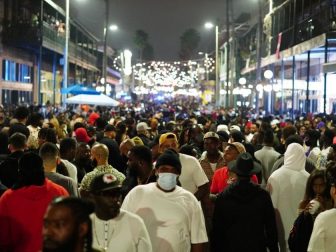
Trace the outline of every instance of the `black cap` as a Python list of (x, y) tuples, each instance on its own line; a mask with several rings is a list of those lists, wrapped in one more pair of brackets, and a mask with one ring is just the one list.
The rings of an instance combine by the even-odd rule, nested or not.
[(240, 154), (239, 154), (236, 160), (229, 162), (228, 165), (229, 170), (234, 172), (235, 173), (239, 176), (246, 177), (248, 177), (261, 171), (261, 165), (256, 162), (254, 162), (252, 157), (249, 153), (245, 152)]
[(155, 167), (157, 168), (162, 165), (169, 165), (175, 167), (178, 172), (180, 175), (182, 166), (181, 164), (178, 153), (171, 149), (166, 149), (159, 157), (156, 162)]
[(111, 173), (102, 173), (93, 178), (93, 179), (90, 184), (90, 192), (100, 192), (114, 189), (118, 189), (122, 187), (122, 181), (116, 177), (116, 176)]

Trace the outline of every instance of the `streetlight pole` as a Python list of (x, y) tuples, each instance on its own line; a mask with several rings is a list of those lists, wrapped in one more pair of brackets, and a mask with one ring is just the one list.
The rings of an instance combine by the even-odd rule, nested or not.
[(107, 45), (108, 31), (109, 13), (109, 1), (107, 0), (105, 0), (105, 15), (104, 32), (104, 40), (103, 57), (103, 62), (102, 77), (104, 78), (105, 88), (106, 90), (107, 76)]
[[(219, 106), (220, 104), (220, 91), (219, 74), (219, 70), (218, 53), (219, 49), (218, 42), (219, 44), (218, 37), (218, 25), (216, 25), (215, 28), (215, 102), (216, 106)], [(215, 26), (212, 23), (208, 22), (204, 25), (206, 29), (211, 29)]]
[[(257, 42), (256, 55), (257, 59), (256, 70), (256, 84), (257, 86), (260, 82), (261, 84), (261, 63), (262, 51), (261, 53), (262, 47), (262, 29), (263, 25), (262, 20), (262, 4), (261, 0), (258, 0), (258, 18), (257, 37)], [(259, 115), (259, 95), (257, 91), (256, 94), (256, 114)], [(271, 5), (272, 1), (270, 1), (270, 7), (271, 9)]]
[(226, 35), (227, 39), (226, 58), (226, 92), (225, 107), (228, 108), (230, 104), (229, 97), (229, 87), (230, 69), (229, 63), (230, 61), (230, 27), (229, 8), (230, 0), (226, 0)]
[(208, 60), (208, 53), (205, 53), (205, 60), (206, 64), (205, 62), (206, 76), (206, 81), (209, 81), (209, 70), (208, 63), (209, 65)]
[[(70, 15), (69, 16), (70, 11), (70, 7), (69, 0), (66, 0), (66, 11), (65, 30), (65, 43), (64, 56), (63, 75), (63, 88), (66, 89), (68, 85), (68, 53), (69, 43), (70, 27), (69, 23)], [(62, 94), (63, 105), (65, 102), (66, 94), (65, 94), (63, 96)]]
[(221, 105), (220, 98), (220, 91), (219, 74), (219, 70), (218, 53), (219, 49), (218, 40), (218, 25), (216, 25), (215, 30), (215, 41), (216, 39), (215, 47), (216, 51), (215, 49), (216, 56), (215, 54), (215, 65), (216, 63), (215, 72), (216, 76), (215, 81), (216, 81), (215, 85), (216, 85), (215, 91), (216, 95), (216, 105), (219, 106)]

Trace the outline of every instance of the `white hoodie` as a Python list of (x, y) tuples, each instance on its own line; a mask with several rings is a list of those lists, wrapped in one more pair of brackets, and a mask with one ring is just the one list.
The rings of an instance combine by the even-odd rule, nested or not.
[(267, 184), (267, 188), (270, 193), (273, 204), (276, 211), (279, 240), (281, 251), (288, 251), (287, 246), (288, 248), (287, 242), (290, 231), (294, 222), (298, 215), (298, 205), (303, 198), (309, 173), (305, 171), (305, 166), (306, 158), (303, 146), (296, 143), (293, 143), (288, 146), (284, 155), (284, 165), (274, 172), (269, 178)]

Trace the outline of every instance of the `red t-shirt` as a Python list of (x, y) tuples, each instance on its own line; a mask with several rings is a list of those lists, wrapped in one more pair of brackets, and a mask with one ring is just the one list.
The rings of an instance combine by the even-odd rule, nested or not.
[(40, 186), (35, 186), (35, 185), (23, 187), (17, 190), (9, 189), (1, 196), (0, 201), (0, 251), (25, 252), (40, 251), (42, 248), (42, 235), (43, 217), (49, 204), (55, 197), (62, 196), (69, 196), (68, 192), (62, 187), (46, 179), (44, 185)]
[[(223, 191), (228, 185), (229, 173), (228, 166), (227, 168), (226, 166), (216, 170), (212, 179), (211, 187), (210, 188), (210, 192), (213, 194), (217, 194)], [(252, 175), (251, 177), (251, 181), (257, 184), (258, 182), (257, 176), (256, 175)]]

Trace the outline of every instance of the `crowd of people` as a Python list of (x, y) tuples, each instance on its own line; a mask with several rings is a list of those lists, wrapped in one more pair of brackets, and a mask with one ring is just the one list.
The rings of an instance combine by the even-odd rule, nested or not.
[(50, 107), (44, 108), (19, 106), (12, 110), (0, 108), (0, 251), (36, 252), (41, 251), (104, 251), (183, 252), (230, 251), (235, 252), (336, 251), (336, 234), (333, 227), (336, 220), (336, 121), (331, 117), (313, 115), (298, 117), (295, 121), (277, 116), (252, 116), (223, 109), (206, 113), (193, 113), (191, 108), (177, 109), (167, 103), (147, 110), (125, 109), (117, 112), (102, 108), (79, 107), (75, 109), (63, 111)]

